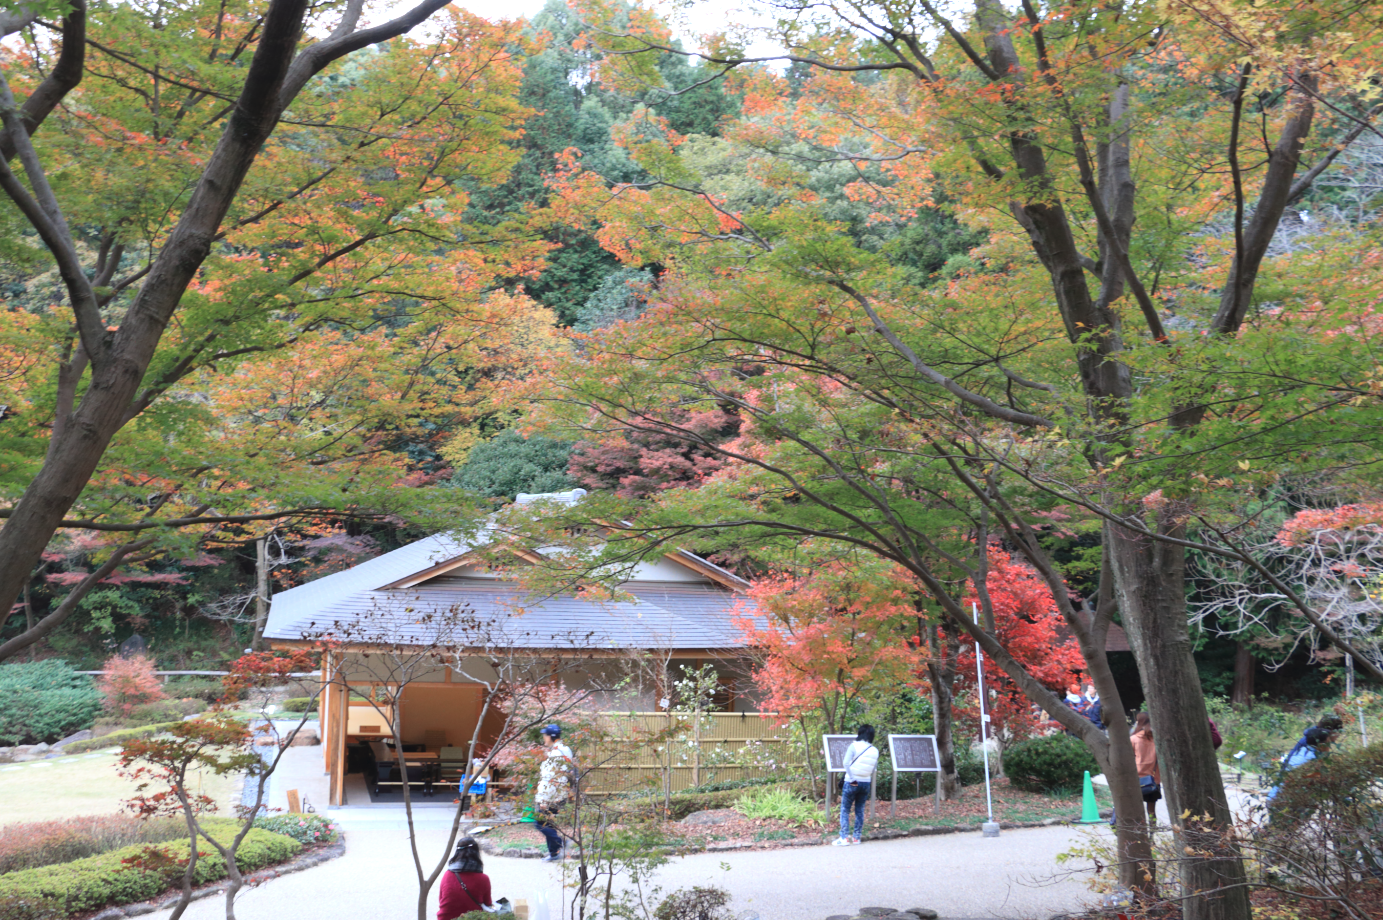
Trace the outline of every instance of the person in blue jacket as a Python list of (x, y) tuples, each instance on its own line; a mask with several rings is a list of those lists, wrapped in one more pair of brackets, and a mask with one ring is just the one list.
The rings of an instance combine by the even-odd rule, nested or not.
[(1289, 772), (1324, 755), (1343, 729), (1343, 722), (1339, 717), (1329, 716), (1322, 719), (1314, 726), (1308, 728), (1290, 751), (1283, 757), (1279, 782), (1266, 792), (1266, 798), (1269, 804), (1276, 798), (1281, 786), (1282, 779)]

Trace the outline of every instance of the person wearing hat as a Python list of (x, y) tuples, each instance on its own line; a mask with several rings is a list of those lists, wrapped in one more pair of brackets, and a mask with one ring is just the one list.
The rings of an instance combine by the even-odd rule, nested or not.
[(489, 878), (484, 872), (478, 843), (474, 838), (467, 836), (458, 841), (454, 855), (441, 879), (437, 920), (453, 920), (468, 913), (494, 907), (491, 901), (491, 886)]
[(542, 861), (555, 862), (560, 860), (563, 846), (562, 836), (552, 819), (571, 796), (575, 763), (571, 749), (560, 741), (561, 733), (560, 726), (554, 723), (543, 728), (539, 736), (548, 753), (540, 766), (539, 782), (535, 794), (535, 826), (546, 838), (549, 855)]

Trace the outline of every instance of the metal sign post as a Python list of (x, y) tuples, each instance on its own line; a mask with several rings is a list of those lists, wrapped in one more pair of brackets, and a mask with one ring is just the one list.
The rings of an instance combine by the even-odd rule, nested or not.
[(932, 772), (936, 774), (934, 811), (939, 813), (941, 797), (940, 770), (939, 752), (934, 735), (891, 735), (888, 740), (893, 771), (892, 786), (892, 816), (896, 818), (897, 784), (899, 772)]
[[(833, 774), (845, 772), (844, 756), (851, 743), (857, 739), (854, 735), (822, 735), (826, 767), (826, 814), (830, 816), (833, 791)], [(877, 794), (875, 787), (877, 783), (871, 782), (870, 786), (869, 815), (868, 820), (872, 822), (874, 817)]]
[[(1000, 829), (993, 816), (991, 782), (988, 746), (990, 717), (987, 713), (986, 698), (983, 676), (983, 653), (977, 641), (975, 649), (976, 655), (977, 673), (981, 718), (981, 742), (984, 764), (988, 820), (982, 827), (982, 834), (987, 837), (998, 837)], [(972, 602), (972, 612), (975, 622), (979, 622), (977, 605)]]

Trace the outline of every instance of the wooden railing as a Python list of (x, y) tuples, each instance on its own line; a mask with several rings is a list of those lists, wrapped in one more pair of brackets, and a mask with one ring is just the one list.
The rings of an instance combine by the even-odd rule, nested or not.
[(575, 751), (584, 779), (584, 792), (596, 795), (644, 790), (676, 792), (708, 783), (806, 774), (807, 767), (800, 739), (793, 736), (790, 726), (777, 725), (777, 713), (676, 713), (657, 712), (651, 713), (602, 713), (608, 740), (591, 749)]

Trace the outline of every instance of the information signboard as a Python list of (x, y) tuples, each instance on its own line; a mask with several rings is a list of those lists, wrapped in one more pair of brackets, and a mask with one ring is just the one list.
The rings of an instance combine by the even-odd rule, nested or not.
[(934, 809), (939, 812), (941, 786), (940, 777), (940, 760), (935, 735), (894, 735), (888, 737), (890, 756), (893, 766), (892, 791), (892, 814), (896, 816), (897, 784), (898, 774), (904, 772), (920, 773), (925, 772), (937, 773), (936, 794)]

